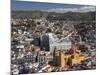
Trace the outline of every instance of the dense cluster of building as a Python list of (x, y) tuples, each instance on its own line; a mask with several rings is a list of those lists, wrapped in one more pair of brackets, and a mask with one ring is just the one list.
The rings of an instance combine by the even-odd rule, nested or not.
[(50, 22), (44, 18), (39, 18), (41, 19), (12, 19), (11, 21), (12, 25), (11, 40), (11, 74), (25, 74), (43, 72), (54, 72), (61, 71), (78, 70), (95, 69), (96, 67), (96, 48), (95, 43), (96, 38), (95, 29), (95, 25), (94, 21), (87, 24), (87, 22), (80, 22), (68, 21), (70, 22), (63, 21), (59, 22), (61, 21)]

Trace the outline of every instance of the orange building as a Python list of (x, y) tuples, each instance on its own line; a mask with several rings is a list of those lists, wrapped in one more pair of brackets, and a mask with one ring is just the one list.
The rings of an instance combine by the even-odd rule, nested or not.
[(55, 53), (55, 52), (54, 50), (55, 55), (54, 53), (54, 60), (53, 60), (56, 66), (63, 67), (66, 65), (66, 56), (64, 51), (60, 51)]
[(79, 51), (75, 48), (71, 48), (71, 54), (68, 55), (64, 53), (66, 52), (62, 50), (60, 51), (55, 51), (54, 49), (53, 58), (53, 59), (55, 66), (61, 67), (65, 67), (67, 65), (71, 66), (72, 65), (80, 63), (83, 59), (84, 61), (84, 56), (82, 55), (80, 51)]
[(79, 53), (75, 53), (74, 56), (74, 58), (72, 60), (72, 65), (80, 63), (81, 61), (85, 59), (83, 55)]
[(60, 51), (59, 53), (58, 60), (58, 66), (60, 67), (64, 67), (66, 64), (66, 56), (64, 51)]
[(74, 47), (70, 49), (71, 51), (71, 56), (73, 56), (72, 61), (72, 65), (80, 63), (83, 59), (84, 61), (84, 57), (78, 49), (77, 51), (77, 47)]

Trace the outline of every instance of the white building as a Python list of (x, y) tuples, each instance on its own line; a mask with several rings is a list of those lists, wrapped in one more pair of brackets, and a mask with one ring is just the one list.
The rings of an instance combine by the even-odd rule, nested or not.
[(56, 43), (50, 44), (50, 50), (54, 50), (55, 46), (57, 50), (61, 50), (62, 49), (67, 50), (71, 48), (71, 42), (62, 42), (60, 43)]
[(49, 33), (49, 41), (50, 45), (49, 43), (50, 47), (50, 51), (53, 51), (56, 46), (57, 51), (58, 50), (62, 50), (61, 49), (67, 50), (71, 48), (71, 41), (69, 40), (69, 36), (61, 39), (58, 39), (57, 36), (52, 33)]

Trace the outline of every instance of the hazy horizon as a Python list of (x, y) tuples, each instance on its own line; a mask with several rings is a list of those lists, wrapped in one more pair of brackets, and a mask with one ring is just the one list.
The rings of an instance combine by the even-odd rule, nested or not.
[(95, 11), (95, 6), (88, 5), (84, 5), (72, 4), (67, 4), (53, 3), (40, 2), (36, 2), (24, 1), (20, 1), (12, 0), (11, 3), (12, 1), (11, 6), (11, 10), (14, 11), (22, 11), (20, 10), (25, 11), (32, 11), (37, 10), (41, 11), (54, 12), (61, 12), (59, 13), (66, 12), (70, 12), (68, 11), (77, 12), (84, 12)]

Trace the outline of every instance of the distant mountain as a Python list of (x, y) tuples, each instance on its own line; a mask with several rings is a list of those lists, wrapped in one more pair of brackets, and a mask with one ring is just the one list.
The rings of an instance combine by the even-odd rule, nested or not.
[(90, 20), (95, 20), (96, 16), (96, 12), (68, 12), (66, 13), (61, 13), (63, 14), (59, 13), (61, 14), (57, 13), (49, 13), (47, 17), (47, 19), (52, 20), (65, 20), (70, 21), (68, 20), (72, 21), (76, 21), (85, 20), (85, 21)]
[(11, 17), (14, 18), (39, 18), (43, 16), (45, 14), (46, 16), (47, 12), (37, 11), (12, 11), (11, 14), (12, 12)]
[(11, 14), (12, 12), (11, 17), (14, 18), (39, 18), (44, 17), (48, 20), (52, 21), (53, 20), (69, 20), (76, 21), (79, 20), (77, 21), (82, 20), (95, 20), (96, 18), (96, 12), (95, 11), (89, 12), (73, 12), (59, 13), (53, 12), (39, 11), (12, 11)]
[(83, 6), (85, 7), (75, 8), (61, 8), (51, 9), (45, 10), (48, 12), (53, 12), (60, 13), (73, 12), (92, 12), (96, 11), (96, 7), (94, 6)]

